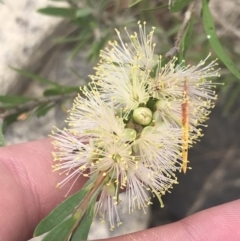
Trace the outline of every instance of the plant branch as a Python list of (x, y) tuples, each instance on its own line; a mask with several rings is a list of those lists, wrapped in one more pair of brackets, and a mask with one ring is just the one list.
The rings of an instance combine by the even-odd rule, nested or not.
[(178, 32), (177, 36), (175, 40), (174, 47), (169, 50), (165, 55), (165, 57), (170, 58), (171, 58), (176, 55), (175, 54), (179, 52), (181, 41), (185, 31), (188, 25), (193, 13), (195, 4), (195, 0), (194, 1), (190, 3), (186, 12), (185, 13), (184, 19), (182, 24)]
[(98, 176), (91, 189), (87, 194), (79, 205), (78, 205), (73, 213), (73, 215), (77, 217), (77, 219), (74, 225), (71, 230), (70, 229), (69, 235), (75, 231), (81, 221), (89, 206), (89, 205), (96, 194), (97, 196), (100, 190), (98, 189), (103, 185), (106, 178), (106, 172), (102, 171), (100, 172), (99, 172)]
[(52, 103), (56, 103), (60, 101), (64, 98), (65, 99), (70, 98), (74, 98), (76, 95), (76, 93), (70, 93), (72, 94), (53, 96), (43, 96), (36, 99), (34, 99), (26, 103), (22, 104), (19, 105), (10, 109), (5, 109), (4, 107), (0, 108), (0, 119), (5, 119), (7, 116), (18, 113), (19, 112), (27, 112), (42, 104)]

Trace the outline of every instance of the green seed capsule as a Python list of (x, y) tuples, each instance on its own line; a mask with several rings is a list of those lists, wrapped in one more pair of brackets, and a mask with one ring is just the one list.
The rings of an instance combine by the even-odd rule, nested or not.
[(138, 123), (139, 124), (143, 125), (147, 125), (151, 123), (152, 119), (152, 112), (149, 108), (143, 107), (138, 107), (138, 108), (134, 110), (133, 115), (133, 117), (134, 121)]

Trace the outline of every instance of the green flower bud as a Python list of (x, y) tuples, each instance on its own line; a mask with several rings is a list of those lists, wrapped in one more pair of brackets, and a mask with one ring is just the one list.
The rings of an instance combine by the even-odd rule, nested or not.
[(161, 117), (160, 112), (159, 111), (155, 111), (153, 114), (153, 119), (154, 121), (158, 121)]
[(142, 132), (141, 134), (144, 136), (146, 134), (155, 132), (154, 131), (154, 127), (150, 126), (146, 127), (145, 127)]
[(136, 132), (134, 129), (129, 128), (125, 128), (124, 131), (123, 135), (123, 139), (127, 142), (131, 142), (135, 140), (136, 138), (137, 133)]
[(158, 100), (155, 105), (155, 108), (158, 110), (166, 109), (169, 108), (169, 102), (165, 100)]
[(152, 112), (149, 108), (143, 107), (138, 107), (138, 108), (134, 110), (133, 115), (133, 117), (134, 121), (141, 125), (147, 125), (151, 123), (152, 119)]
[(116, 188), (114, 184), (110, 182), (111, 183), (107, 183), (104, 187), (105, 192), (106, 191), (109, 196), (114, 196), (116, 191)]
[(159, 112), (158, 110), (154, 112), (153, 115), (153, 119), (155, 126), (157, 126), (163, 124), (163, 121), (160, 111)]

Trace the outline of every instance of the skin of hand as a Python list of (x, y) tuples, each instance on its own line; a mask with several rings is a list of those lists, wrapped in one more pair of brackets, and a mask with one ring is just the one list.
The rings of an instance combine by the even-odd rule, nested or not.
[[(51, 168), (52, 162), (52, 154), (51, 156), (52, 147), (50, 138), (42, 140), (15, 145), (0, 148), (0, 241), (25, 241), (31, 238), (34, 230), (39, 221), (45, 216), (59, 203), (64, 199), (64, 195), (70, 187), (70, 183), (60, 189), (56, 188), (56, 184), (63, 179), (57, 172), (52, 172)], [(111, 241), (194, 241), (240, 241), (240, 200), (238, 200), (202, 211), (177, 222), (159, 227), (117, 237), (111, 239)], [(86, 178), (82, 177), (74, 187), (71, 192), (72, 193), (78, 190), (83, 186)]]

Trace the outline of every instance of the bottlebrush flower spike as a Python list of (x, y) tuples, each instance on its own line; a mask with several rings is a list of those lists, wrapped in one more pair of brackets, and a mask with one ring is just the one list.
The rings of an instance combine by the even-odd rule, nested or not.
[(135, 109), (141, 104), (146, 104), (150, 96), (148, 92), (146, 91), (149, 79), (149, 71), (147, 70), (142, 71), (140, 65), (134, 62), (132, 65), (127, 66), (120, 62), (117, 66), (113, 63), (103, 63), (96, 68), (97, 72), (95, 76), (91, 76), (92, 80), (97, 81), (98, 88), (103, 100), (113, 106), (117, 109), (122, 109), (127, 112)]
[(195, 66), (185, 65), (185, 61), (178, 65), (175, 57), (162, 67), (162, 57), (157, 58), (154, 53), (155, 45), (153, 41), (153, 30), (147, 35), (144, 24), (139, 23), (139, 34), (135, 33), (131, 35), (127, 32), (130, 44), (125, 44), (118, 31), (119, 42), (110, 43), (111, 49), (107, 48), (101, 52), (101, 59), (96, 69), (96, 74), (90, 78), (94, 81), (87, 87), (82, 88), (82, 96), (78, 96), (75, 100), (68, 119), (68, 128), (53, 134), (55, 150), (52, 155), (57, 162), (54, 166), (54, 170), (61, 170), (68, 175), (59, 185), (63, 185), (71, 179), (83, 175), (91, 176), (103, 172), (106, 181), (98, 202), (95, 207), (95, 211), (104, 219), (107, 215), (112, 229), (115, 225), (114, 214), (117, 218), (117, 224), (121, 224), (118, 213), (117, 205), (119, 201), (119, 189), (125, 189), (130, 203), (124, 205), (131, 213), (136, 207), (144, 210), (147, 205), (151, 204), (151, 195), (157, 196), (161, 203), (161, 196), (177, 182), (176, 171), (187, 171), (188, 155), (188, 149), (201, 135), (201, 128), (208, 116), (216, 98), (215, 85), (209, 78), (219, 76), (215, 61), (205, 66), (208, 57)]
[[(142, 132), (138, 128), (142, 125), (131, 123), (131, 120), (126, 121), (126, 116), (118, 115), (116, 111), (103, 101), (100, 94), (95, 90), (94, 83), (87, 88), (83, 88), (84, 97), (79, 96), (75, 101), (68, 120), (69, 129), (61, 130), (53, 133), (55, 151), (53, 153), (54, 159), (58, 162), (54, 166), (54, 170), (60, 170), (68, 176), (58, 185), (62, 186), (71, 179), (75, 181), (80, 175), (91, 176), (103, 170), (106, 177), (106, 184), (104, 189), (96, 206), (96, 212), (105, 217), (107, 211), (112, 229), (115, 225), (113, 216), (118, 216), (116, 204), (118, 203), (119, 189), (125, 189), (128, 197), (129, 203), (124, 205), (130, 213), (136, 208), (144, 208), (151, 203), (151, 195), (148, 190), (159, 197), (173, 185), (176, 181), (175, 171), (181, 169), (177, 159), (180, 146), (179, 145), (180, 135), (168, 126), (143, 128)], [(122, 223), (118, 217), (118, 224)]]
[(122, 38), (119, 31), (116, 29), (117, 34), (120, 41), (109, 42), (110, 48), (106, 48), (101, 51), (100, 57), (104, 62), (108, 62), (118, 64), (118, 63), (127, 65), (131, 65), (134, 63), (138, 65), (142, 68), (151, 70), (154, 66), (155, 62), (155, 59), (157, 59), (157, 55), (154, 54), (154, 49), (156, 45), (154, 42), (153, 37), (155, 26), (149, 34), (146, 33), (146, 21), (142, 24), (138, 21), (139, 30), (139, 34), (135, 32), (133, 34), (129, 34), (126, 27), (125, 30), (128, 38), (126, 43)]

